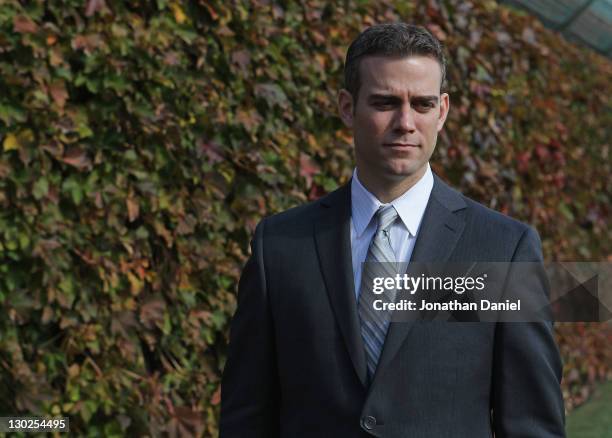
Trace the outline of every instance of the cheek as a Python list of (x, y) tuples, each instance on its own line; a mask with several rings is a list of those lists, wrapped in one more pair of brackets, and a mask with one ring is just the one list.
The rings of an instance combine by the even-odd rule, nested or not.
[(379, 137), (383, 136), (384, 130), (384, 122), (380, 118), (370, 117), (366, 118), (364, 117), (355, 120), (354, 130), (354, 134), (364, 141), (364, 143), (370, 144), (376, 141)]
[(418, 129), (426, 138), (430, 139), (435, 136), (438, 130), (438, 118), (434, 116), (432, 117), (424, 117), (420, 119), (418, 125), (417, 124)]
[(384, 113), (376, 113), (364, 120), (362, 125), (364, 129), (362, 130), (371, 137), (373, 137), (385, 131), (389, 123), (388, 116)]

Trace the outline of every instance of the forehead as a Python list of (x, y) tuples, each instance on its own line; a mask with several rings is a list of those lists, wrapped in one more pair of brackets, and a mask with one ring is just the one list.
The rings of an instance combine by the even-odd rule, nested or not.
[(374, 92), (407, 93), (413, 94), (418, 93), (439, 94), (441, 81), (441, 68), (437, 60), (431, 57), (425, 56), (391, 57), (381, 56), (368, 56), (360, 62), (360, 90), (369, 93)]

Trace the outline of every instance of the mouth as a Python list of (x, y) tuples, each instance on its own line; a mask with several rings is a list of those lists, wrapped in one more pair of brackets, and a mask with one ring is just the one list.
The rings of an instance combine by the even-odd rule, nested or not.
[(385, 143), (384, 146), (388, 147), (405, 149), (406, 148), (414, 148), (418, 147), (418, 145), (409, 143)]

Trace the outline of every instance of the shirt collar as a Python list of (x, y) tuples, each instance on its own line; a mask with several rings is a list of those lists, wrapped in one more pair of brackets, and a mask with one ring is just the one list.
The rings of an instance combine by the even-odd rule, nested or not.
[[(391, 203), (395, 208), (401, 220), (412, 236), (416, 236), (421, 221), (430, 196), (434, 181), (432, 172), (428, 163), (427, 168), (425, 173), (418, 182), (398, 198), (394, 199)], [(357, 236), (361, 236), (372, 219), (373, 216), (380, 206), (387, 205), (382, 203), (362, 185), (357, 176), (357, 169), (355, 167), (351, 183), (351, 206), (353, 223)]]

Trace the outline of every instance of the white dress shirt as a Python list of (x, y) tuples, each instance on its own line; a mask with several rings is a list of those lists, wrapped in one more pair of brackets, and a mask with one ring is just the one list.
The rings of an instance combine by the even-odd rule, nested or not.
[[(399, 197), (390, 202), (395, 208), (400, 219), (393, 224), (390, 231), (390, 238), (392, 247), (398, 262), (409, 262), (412, 254), (418, 232), (433, 186), (434, 178), (428, 163), (426, 172), (416, 184)], [(377, 225), (373, 217), (380, 206), (387, 205), (382, 203), (362, 185), (358, 178), (356, 168), (353, 173), (351, 184), (351, 239), (352, 261), (356, 296), (358, 300), (359, 295), (362, 267), (367, 255), (370, 243), (376, 231)]]

